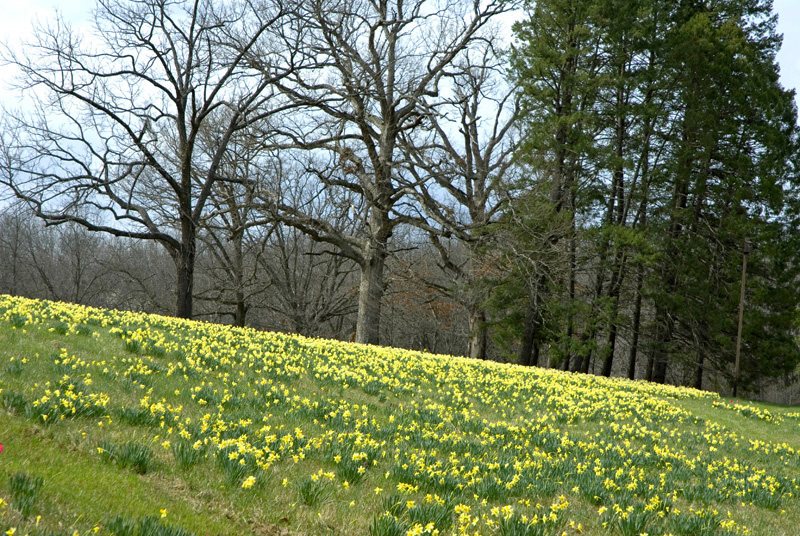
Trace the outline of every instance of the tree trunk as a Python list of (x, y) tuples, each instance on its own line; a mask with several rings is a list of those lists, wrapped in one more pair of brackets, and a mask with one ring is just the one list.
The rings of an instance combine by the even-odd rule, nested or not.
[[(563, 361), (563, 371), (569, 371), (572, 359), (572, 339), (574, 335), (575, 327), (575, 319), (574, 306), (576, 293), (577, 241), (576, 222), (573, 216), (571, 219), (571, 232), (569, 246), (568, 283), (568, 290), (569, 302), (567, 323), (566, 346), (563, 352), (564, 356)], [(570, 206), (575, 207), (574, 197), (575, 195), (574, 190), (571, 194), (571, 199)]]
[(485, 360), (487, 356), (486, 312), (477, 306), (473, 306), (470, 312), (469, 321), (470, 338), (469, 345), (469, 357), (476, 359)]
[[(618, 326), (615, 318), (610, 324), (607, 343), (606, 353), (601, 374), (606, 377), (610, 377), (612, 369)], [(614, 306), (615, 311), (612, 315), (616, 316), (616, 306)]]
[(629, 354), (628, 373), (627, 377), (632, 380), (635, 380), (636, 364), (641, 323), (642, 297), (642, 292), (644, 272), (644, 268), (640, 266), (637, 274), (636, 295), (633, 314), (632, 339)]
[[(609, 244), (607, 239), (603, 244), (599, 257), (599, 268), (596, 279), (594, 293), (591, 304), (587, 325), (580, 338), (582, 351), (586, 347), (586, 343), (595, 340), (598, 334), (599, 320), (596, 320), (598, 303), (603, 292), (604, 281), (605, 277), (605, 267)], [(584, 373), (588, 373), (591, 361), (594, 355), (594, 350), (591, 346), (586, 354), (581, 357), (579, 370)]]
[(536, 327), (536, 317), (538, 310), (535, 296), (530, 296), (529, 303), (525, 316), (523, 328), (523, 337), (519, 357), (519, 364), (525, 366), (530, 366), (534, 365), (532, 356), (535, 345)]
[(237, 290), (236, 295), (236, 309), (234, 315), (234, 325), (238, 327), (245, 327), (246, 323), (246, 317), (248, 309), (245, 299), (244, 294), (241, 290)]
[[(679, 291), (678, 284), (678, 267), (674, 264), (680, 261), (679, 241), (683, 233), (682, 211), (686, 210), (693, 163), (692, 152), (694, 148), (696, 137), (690, 128), (688, 119), (684, 116), (682, 130), (681, 149), (678, 160), (675, 183), (671, 205), (670, 225), (665, 250), (666, 254), (661, 271), (661, 276), (664, 286), (664, 295), (672, 296)], [(656, 347), (651, 357), (652, 363), (648, 363), (648, 379), (657, 383), (665, 383), (668, 360), (668, 346), (672, 339), (673, 333), (673, 323), (672, 316), (675, 312), (656, 305), (656, 335), (655, 339)]]
[[(625, 227), (625, 198), (624, 191), (625, 171), (624, 166), (625, 144), (627, 138), (625, 109), (627, 102), (623, 81), (626, 73), (626, 62), (622, 61), (620, 65), (616, 99), (617, 113), (615, 143), (615, 150), (616, 158), (614, 166), (614, 173), (608, 217), (610, 222), (617, 227)], [(611, 300), (611, 309), (609, 320), (606, 353), (601, 373), (603, 376), (610, 377), (614, 358), (618, 326), (619, 297), (621, 292), (622, 282), (625, 276), (625, 258), (623, 247), (617, 244), (612, 275), (608, 295)], [(627, 55), (623, 44), (623, 57)]]
[(196, 227), (190, 218), (182, 218), (181, 227), (182, 232), (180, 249), (176, 254), (175, 258), (177, 273), (177, 291), (176, 316), (180, 318), (192, 319), (193, 309), (193, 292), (194, 272), (196, 253)]
[(615, 269), (612, 275), (609, 292), (609, 297), (612, 301), (607, 342), (606, 356), (603, 364), (603, 368), (601, 373), (603, 376), (610, 377), (612, 368), (618, 331), (619, 300), (621, 292), (622, 283), (625, 277), (625, 259), (622, 252), (618, 252), (615, 259)]
[(661, 307), (657, 307), (656, 314), (656, 321), (657, 325), (656, 332), (656, 346), (651, 357), (653, 363), (648, 363), (649, 368), (652, 367), (648, 372), (650, 375), (649, 380), (658, 383), (662, 384), (666, 382), (666, 374), (668, 362), (668, 345), (672, 338), (672, 323), (669, 317), (669, 312), (665, 309)]
[(537, 280), (533, 292), (529, 297), (529, 301), (524, 321), (522, 345), (519, 356), (519, 364), (527, 366), (537, 366), (539, 351), (537, 336), (537, 331), (541, 324), (541, 306), (543, 301), (541, 298), (546, 291), (547, 275), (542, 273)]
[(667, 371), (668, 363), (666, 352), (659, 352), (656, 357), (653, 372), (653, 377), (652, 381), (656, 383), (665, 384), (666, 382), (666, 375)]
[(646, 365), (645, 380), (648, 381), (653, 381), (653, 375), (655, 360), (655, 351), (651, 350), (648, 354), (647, 367)]
[(585, 374), (588, 374), (591, 368), (592, 356), (592, 351), (582, 357), (581, 367), (580, 371)]
[(704, 367), (705, 354), (702, 350), (698, 350), (698, 361), (693, 384), (696, 389), (702, 390)]
[(384, 282), (383, 273), (387, 255), (384, 244), (373, 245), (361, 267), (361, 279), (359, 288), (357, 321), (355, 342), (365, 344), (378, 344), (380, 335), (380, 323), (381, 303), (384, 290)]
[(243, 240), (244, 232), (241, 220), (238, 216), (238, 212), (234, 212), (235, 220), (237, 227), (231, 238), (233, 245), (233, 265), (232, 267), (235, 272), (235, 301), (236, 309), (234, 313), (234, 325), (240, 327), (246, 326), (246, 318), (248, 307), (244, 290), (244, 263)]
[(16, 296), (20, 294), (19, 289), (19, 266), (22, 256), (20, 253), (24, 243), (24, 238), (22, 238), (21, 223), (21, 216), (16, 215), (11, 219), (7, 219), (6, 222), (11, 222), (13, 236), (8, 244), (11, 251), (11, 273), (10, 290), (9, 294)]

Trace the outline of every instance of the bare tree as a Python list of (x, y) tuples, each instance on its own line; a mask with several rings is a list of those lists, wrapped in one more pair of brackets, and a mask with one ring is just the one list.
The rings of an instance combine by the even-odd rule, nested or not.
[[(391, 346), (462, 356), (468, 350), (469, 328), (463, 304), (452, 298), (452, 274), (442, 269), (439, 255), (426, 234), (413, 227), (402, 228), (395, 236), (397, 251), (389, 260), (389, 274), (381, 330), (384, 343)], [(463, 244), (457, 242), (455, 247), (463, 249)]]
[[(403, 133), (402, 146), (413, 182), (413, 205), (409, 203), (400, 219), (426, 230), (441, 259), (441, 267), (453, 282), (444, 291), (463, 305), (468, 312), (470, 336), (468, 353), (472, 358), (487, 359), (487, 315), (484, 304), (487, 297), (483, 283), (493, 268), (493, 259), (482, 254), (492, 238), (486, 227), (498, 218), (506, 201), (513, 155), (516, 148), (515, 123), (520, 109), (515, 86), (506, 82), (500, 40), (495, 31), (487, 31), (472, 49), (465, 50), (448, 71), (442, 84), (448, 86), (448, 97), (432, 102), (422, 98), (428, 136), (424, 137), (417, 132)], [(455, 248), (449, 243), (454, 238), (461, 246)]]
[[(212, 309), (205, 314), (218, 318), (230, 316), (235, 326), (245, 326), (248, 313), (259, 295), (271, 285), (269, 278), (263, 278), (259, 272), (259, 258), (264, 252), (264, 243), (276, 226), (275, 220), (269, 217), (265, 219), (262, 213), (256, 210), (255, 200), (261, 190), (271, 184), (268, 176), (271, 170), (280, 167), (271, 165), (272, 158), (264, 156), (252, 136), (252, 129), (247, 129), (232, 136), (220, 165), (221, 176), (236, 179), (216, 181), (208, 201), (209, 209), (204, 216), (199, 237), (205, 247), (201, 253), (202, 277), (196, 296), (197, 300), (213, 304)], [(204, 151), (212, 155), (216, 145), (216, 120), (199, 136)]]
[(271, 233), (265, 248), (265, 254), (258, 258), (261, 272), (270, 282), (274, 291), (264, 296), (262, 307), (269, 310), (277, 319), (276, 328), (309, 336), (328, 337), (347, 339), (353, 331), (356, 308), (355, 302), (358, 281), (356, 267), (351, 260), (326, 250), (326, 245), (313, 240), (296, 228), (280, 225)]
[(396, 216), (395, 205), (410, 191), (402, 168), (399, 141), (403, 134), (422, 125), (424, 115), (423, 96), (431, 101), (437, 98), (441, 79), (463, 51), (473, 46), (483, 27), (499, 14), (509, 9), (511, 3), (501, 0), (478, 2), (463, 0), (418, 0), (411, 2), (380, 0), (311, 0), (297, 3), (294, 29), (303, 41), (306, 61), (320, 63), (319, 69), (299, 71), (279, 83), (293, 102), (307, 106), (308, 114), (295, 116), (282, 128), (282, 136), (271, 140), (275, 145), (302, 149), (325, 155), (312, 159), (308, 171), (317, 176), (321, 188), (346, 191), (359, 199), (360, 210), (354, 213), (364, 220), (363, 233), (358, 235), (345, 234), (331, 228), (326, 222), (304, 213), (276, 196), (267, 199), (284, 222), (301, 230), (316, 240), (330, 244), (361, 267), (356, 340), (363, 343), (377, 343), (379, 339), (381, 303), (385, 285), (384, 272), (393, 229), (404, 222)]
[(16, 295), (24, 295), (30, 284), (30, 267), (25, 245), (31, 242), (30, 217), (25, 214), (25, 207), (18, 203), (14, 203), (5, 208), (0, 216), (0, 292)]
[(55, 227), (47, 227), (22, 202), (15, 202), (5, 208), (0, 220), (0, 292), (35, 298), (41, 298), (97, 306), (121, 308), (132, 308), (124, 297), (126, 287), (131, 288), (132, 277), (125, 277), (122, 281), (117, 267), (126, 264), (128, 272), (136, 272), (138, 278), (145, 275), (141, 265), (132, 269), (133, 256), (126, 256), (126, 239), (112, 239), (106, 235), (98, 235), (76, 224), (68, 223)]
[[(158, 241), (169, 252), (176, 266), (177, 282), (176, 315), (191, 318), (197, 231), (213, 187), (219, 181), (236, 179), (220, 176), (220, 165), (232, 134), (264, 119), (277, 110), (273, 85), (295, 69), (289, 58), (292, 44), (285, 40), (277, 44), (266, 30), (282, 24), (286, 13), (278, 0), (257, 5), (248, 1), (220, 4), (207, 0), (99, 0), (94, 13), (94, 34), (85, 39), (60, 17), (35, 27), (32, 39), (19, 52), (7, 47), (2, 50), (2, 60), (17, 67), (21, 74), (15, 85), (29, 97), (31, 112), (4, 111), (0, 180), (49, 224), (75, 222), (90, 230), (121, 236)], [(198, 135), (213, 116), (223, 116), (212, 152), (197, 151)], [(81, 209), (89, 206), (94, 218), (83, 217)], [(250, 61), (257, 55), (258, 70)]]
[[(216, 317), (230, 316), (235, 326), (247, 325), (247, 315), (256, 296), (268, 288), (271, 283), (259, 275), (258, 260), (263, 251), (259, 238), (250, 236), (252, 228), (262, 226), (269, 235), (274, 228), (274, 222), (253, 219), (252, 188), (240, 188), (229, 182), (219, 184), (213, 202), (215, 209), (209, 217), (205, 218), (199, 237), (204, 246), (199, 264), (203, 264), (201, 272), (206, 284), (196, 291), (196, 300), (214, 303), (216, 307), (209, 314)], [(207, 260), (203, 262), (203, 252)]]
[[(350, 255), (314, 234), (317, 230), (307, 222), (321, 226), (328, 235), (364, 236), (364, 220), (356, 215), (363, 213), (363, 200), (351, 191), (321, 188), (318, 176), (307, 169), (323, 166), (322, 162), (314, 161), (317, 155), (304, 151), (284, 150), (277, 154), (263, 153), (251, 166), (259, 170), (259, 192), (269, 192), (268, 198), (281, 201), (259, 206), (262, 219), (255, 230), (260, 237), (262, 253), (256, 258), (262, 279), (269, 282), (273, 289), (260, 305), (275, 315), (279, 329), (315, 336), (350, 337), (354, 326), (351, 317), (356, 310), (357, 268)], [(291, 219), (286, 212), (289, 207), (294, 215)]]
[(170, 289), (175, 287), (174, 264), (166, 251), (154, 241), (112, 237), (110, 249), (112, 253), (102, 263), (102, 268), (109, 276), (112, 282), (104, 299), (106, 306), (115, 309), (137, 311), (160, 314), (169, 314), (172, 309), (172, 303), (169, 299)]

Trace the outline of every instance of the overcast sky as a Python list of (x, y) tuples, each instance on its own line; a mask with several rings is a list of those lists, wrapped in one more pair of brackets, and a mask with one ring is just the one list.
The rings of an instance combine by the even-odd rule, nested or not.
[[(54, 9), (58, 7), (68, 20), (78, 21), (86, 20), (90, 9), (94, 4), (94, 0), (0, 0), (0, 38), (12, 44), (24, 38), (29, 31), (34, 17), (44, 19), (52, 15)], [(779, 15), (779, 30), (784, 36), (783, 46), (778, 56), (778, 60), (781, 67), (781, 79), (784, 87), (797, 90), (800, 86), (800, 0), (774, 0), (774, 9)], [(0, 99), (6, 100), (12, 98), (6, 90), (5, 85), (12, 73), (6, 68), (0, 67)], [(800, 105), (800, 99), (796, 94), (796, 100)]]

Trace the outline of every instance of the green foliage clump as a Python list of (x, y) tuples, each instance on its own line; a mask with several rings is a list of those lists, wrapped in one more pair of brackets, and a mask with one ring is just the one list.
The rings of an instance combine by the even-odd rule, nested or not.
[(195, 465), (201, 461), (205, 455), (205, 449), (202, 447), (195, 448), (192, 444), (185, 440), (179, 440), (174, 442), (170, 445), (172, 453), (178, 467), (184, 470), (189, 468)]
[(331, 491), (325, 482), (318, 478), (306, 477), (299, 482), (297, 486), (298, 494), (302, 503), (310, 507), (314, 507), (324, 502), (330, 496)]
[(384, 512), (374, 518), (370, 525), (369, 532), (369, 536), (404, 536), (408, 529), (408, 524), (388, 512)]
[(142, 517), (137, 520), (127, 517), (117, 516), (106, 522), (106, 528), (115, 536), (194, 536), (192, 533), (180, 527), (170, 526), (161, 524), (157, 518), (150, 516)]
[(143, 444), (133, 441), (129, 441), (119, 446), (107, 441), (102, 441), (98, 447), (98, 451), (105, 462), (115, 462), (119, 467), (133, 470), (138, 474), (145, 474), (152, 471), (154, 463), (152, 451), (148, 445)]
[(27, 519), (31, 515), (35, 503), (44, 481), (39, 477), (31, 477), (24, 473), (17, 473), (10, 477), (9, 482), (9, 487), (11, 495), (11, 504), (19, 511), (23, 518)]

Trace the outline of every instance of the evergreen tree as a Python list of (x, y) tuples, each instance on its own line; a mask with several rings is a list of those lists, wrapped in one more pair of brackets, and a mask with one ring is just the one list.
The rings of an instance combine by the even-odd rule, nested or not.
[[(669, 174), (671, 195), (659, 209), (660, 229), (664, 236), (661, 261), (652, 285), (656, 312), (654, 344), (647, 378), (664, 383), (670, 361), (680, 365), (680, 356), (694, 372), (693, 384), (702, 386), (702, 372), (711, 358), (711, 367), (728, 373), (734, 355), (743, 243), (746, 236), (769, 236), (770, 259), (759, 253), (752, 256), (751, 263), (767, 262), (776, 280), (786, 280), (789, 266), (771, 262), (783, 246), (776, 243), (793, 201), (783, 193), (790, 179), (788, 166), (796, 154), (795, 133), (796, 116), (791, 95), (780, 87), (774, 57), (780, 42), (770, 12), (770, 2), (718, 2), (707, 5), (685, 2), (677, 12), (673, 30), (667, 37), (668, 61), (676, 80), (675, 129)], [(747, 315), (747, 329), (760, 330), (751, 323), (778, 316), (789, 322), (786, 309), (749, 292), (748, 310), (771, 311), (765, 315)], [(768, 352), (751, 358), (773, 363), (779, 357)], [(797, 361), (796, 348), (778, 360)], [(750, 288), (763, 284), (751, 277)], [(797, 288), (783, 287), (782, 291), (797, 293)]]
[[(576, 281), (575, 254), (578, 237), (575, 231), (576, 196), (580, 182), (588, 175), (587, 162), (595, 146), (596, 116), (594, 112), (600, 71), (599, 37), (594, 28), (599, 3), (576, 0), (537, 2), (528, 6), (529, 17), (514, 27), (520, 45), (512, 51), (512, 63), (516, 83), (521, 87), (525, 137), (520, 154), (520, 162), (530, 170), (527, 187), (538, 200), (528, 199), (522, 204), (541, 208), (542, 202), (549, 203), (550, 209), (544, 219), (557, 221), (552, 232), (532, 233), (543, 238), (544, 242), (524, 248), (552, 252), (560, 251), (566, 258), (566, 273), (553, 273), (553, 262), (539, 263), (538, 269), (528, 270), (522, 332), (519, 361), (526, 364), (538, 361), (539, 333), (549, 321), (545, 317), (559, 310), (566, 314), (563, 338), (568, 346), (576, 321), (573, 309), (574, 292)], [(554, 281), (559, 281), (569, 289), (567, 300), (552, 295), (550, 289)], [(565, 347), (561, 360), (569, 360), (570, 350)], [(528, 217), (520, 215), (517, 221), (526, 221)], [(568, 225), (562, 224), (566, 216)]]
[(793, 333), (798, 297), (795, 236), (797, 193), (791, 182), (797, 157), (796, 113), (791, 94), (780, 87), (775, 56), (780, 44), (769, 0), (697, 1), (542, 0), (529, 9), (529, 19), (515, 26), (518, 42), (511, 62), (525, 102), (526, 135), (519, 157), (530, 169), (527, 195), (549, 204), (551, 214), (568, 214), (570, 232), (548, 236), (551, 246), (560, 250), (565, 260), (560, 274), (546, 269), (527, 286), (529, 296), (539, 300), (522, 315), (517, 313), (523, 364), (532, 340), (547, 349), (551, 363), (585, 372), (613, 373), (620, 331), (629, 334), (627, 376), (635, 378), (638, 354), (647, 354), (645, 378), (660, 382), (670, 380), (702, 387), (704, 372), (711, 370), (732, 380), (744, 239), (762, 244), (749, 258), (742, 370), (743, 384), (791, 370), (800, 359)]

